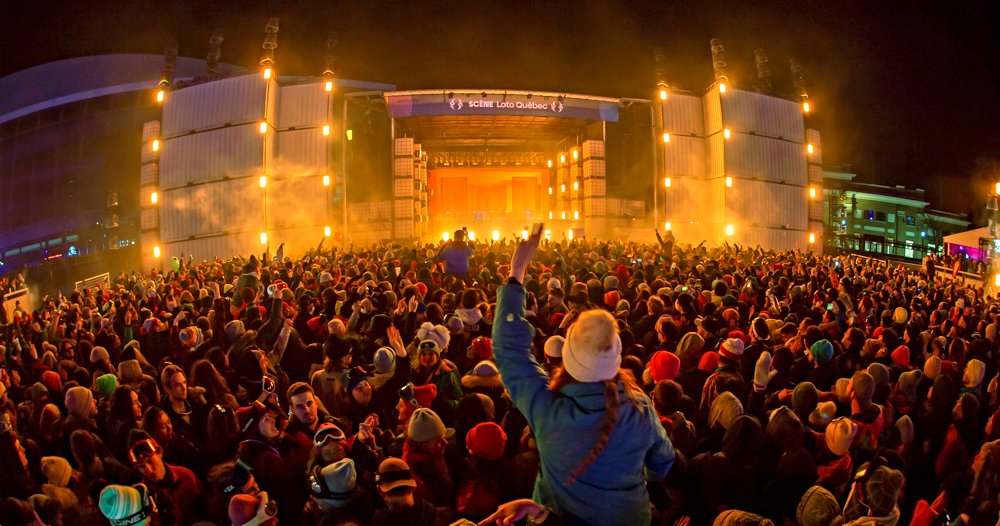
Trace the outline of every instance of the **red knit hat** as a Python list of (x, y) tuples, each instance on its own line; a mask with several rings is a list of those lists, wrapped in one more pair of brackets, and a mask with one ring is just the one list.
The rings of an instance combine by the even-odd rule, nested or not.
[(416, 285), (415, 285), (421, 297), (425, 296), (427, 294), (428, 288), (426, 284), (422, 282), (417, 282)]
[(657, 383), (663, 380), (673, 380), (679, 372), (680, 366), (680, 360), (675, 354), (665, 351), (659, 351), (654, 353), (650, 361), (650, 373), (654, 382)]
[(616, 290), (611, 290), (604, 295), (604, 302), (607, 307), (614, 309), (617, 305), (621, 298), (620, 293)]
[(471, 349), (473, 354), (472, 358), (478, 361), (488, 360), (492, 358), (493, 355), (492, 342), (491, 338), (481, 336), (474, 339), (471, 344)]
[(710, 373), (715, 371), (718, 367), (719, 355), (714, 351), (708, 351), (702, 355), (698, 365), (699, 370)]
[(42, 373), (39, 380), (46, 386), (50, 393), (61, 391), (62, 386), (61, 377), (54, 371), (49, 370)]
[(507, 436), (501, 427), (495, 423), (491, 422), (484, 422), (478, 424), (468, 431), (466, 438), (466, 444), (471, 454), (486, 460), (497, 460), (502, 457), (506, 446)]
[(909, 368), (910, 364), (910, 351), (907, 346), (901, 345), (891, 352), (891, 358), (893, 363), (903, 368)]

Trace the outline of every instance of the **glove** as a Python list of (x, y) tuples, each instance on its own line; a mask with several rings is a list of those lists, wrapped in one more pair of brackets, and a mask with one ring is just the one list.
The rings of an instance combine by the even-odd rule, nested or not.
[(764, 392), (768, 384), (778, 372), (771, 369), (771, 364), (772, 358), (770, 352), (762, 352), (755, 365), (753, 385), (756, 392)]

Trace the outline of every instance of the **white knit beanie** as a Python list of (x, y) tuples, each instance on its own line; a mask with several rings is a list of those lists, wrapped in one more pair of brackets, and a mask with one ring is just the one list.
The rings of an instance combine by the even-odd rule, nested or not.
[(547, 339), (544, 345), (544, 354), (549, 357), (558, 358), (562, 357), (563, 348), (565, 343), (565, 338), (559, 335), (553, 335)]
[(447, 327), (440, 325), (435, 326), (429, 322), (425, 322), (417, 329), (417, 338), (421, 341), (427, 340), (429, 339), (435, 341), (442, 350), (447, 349), (450, 341), (450, 332)]
[(967, 363), (963, 380), (963, 384), (969, 388), (977, 388), (983, 381), (985, 374), (985, 364), (981, 361), (977, 359), (972, 359)]
[(575, 379), (582, 382), (599, 382), (614, 379), (618, 373), (621, 361), (622, 344), (617, 332), (617, 325), (610, 313), (602, 310), (589, 310), (580, 315), (578, 320), (568, 329), (566, 340), (562, 349), (563, 367)]
[(838, 456), (846, 454), (850, 447), (858, 430), (858, 425), (848, 418), (844, 417), (835, 418), (827, 427), (824, 436), (826, 445), (831, 452)]

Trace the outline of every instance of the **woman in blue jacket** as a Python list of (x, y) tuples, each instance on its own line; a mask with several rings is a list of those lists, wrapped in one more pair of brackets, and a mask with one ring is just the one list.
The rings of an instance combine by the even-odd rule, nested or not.
[(499, 292), (493, 331), (493, 349), (498, 368), (516, 406), (524, 415), (534, 433), (540, 458), (540, 471), (535, 486), (533, 500), (551, 509), (569, 524), (607, 525), (618, 524), (649, 525), (651, 516), (646, 480), (664, 478), (675, 460), (673, 448), (647, 396), (643, 394), (631, 374), (620, 369), (621, 345), (614, 319), (606, 312), (598, 310), (584, 312), (568, 330), (563, 350), (563, 364), (550, 379), (531, 355), (533, 328), (525, 318), (525, 290), (522, 284), (526, 270), (538, 249), (540, 231), (518, 246), (512, 259), (510, 281)]

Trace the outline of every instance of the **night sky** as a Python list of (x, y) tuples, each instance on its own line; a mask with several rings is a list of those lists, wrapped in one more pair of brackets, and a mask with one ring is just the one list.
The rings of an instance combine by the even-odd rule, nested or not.
[(320, 74), (326, 32), (339, 31), (341, 44), (337, 76), (396, 84), (401, 89), (434, 88), (499, 88), (548, 90), (622, 97), (650, 98), (654, 86), (652, 48), (662, 46), (668, 58), (668, 80), (675, 87), (701, 92), (712, 80), (709, 38), (721, 37), (727, 49), (731, 84), (749, 89), (754, 79), (753, 49), (767, 49), (777, 90), (792, 93), (787, 59), (795, 55), (806, 67), (809, 94), (816, 110), (815, 124), (823, 136), (825, 164), (851, 164), (860, 181), (925, 188), (934, 207), (980, 216), (982, 197), (1000, 177), (1000, 77), (1000, 18), (988, 3), (936, 2), (936, 7), (903, 6), (885, 2), (844, 2), (751, 4), (727, 8), (702, 6), (703, 2), (588, 2), (584, 3), (526, 2), (358, 2), (194, 1), (80, 2), (11, 2), (5, 8), (8, 27), (0, 34), (4, 51), (0, 56), (0, 76), (52, 60), (103, 53), (160, 53), (171, 36), (180, 42), (180, 55), (204, 58), (211, 29), (224, 29), (222, 61), (252, 68), (259, 60), (263, 29), (269, 15), (282, 18), (276, 61), (280, 74)]

